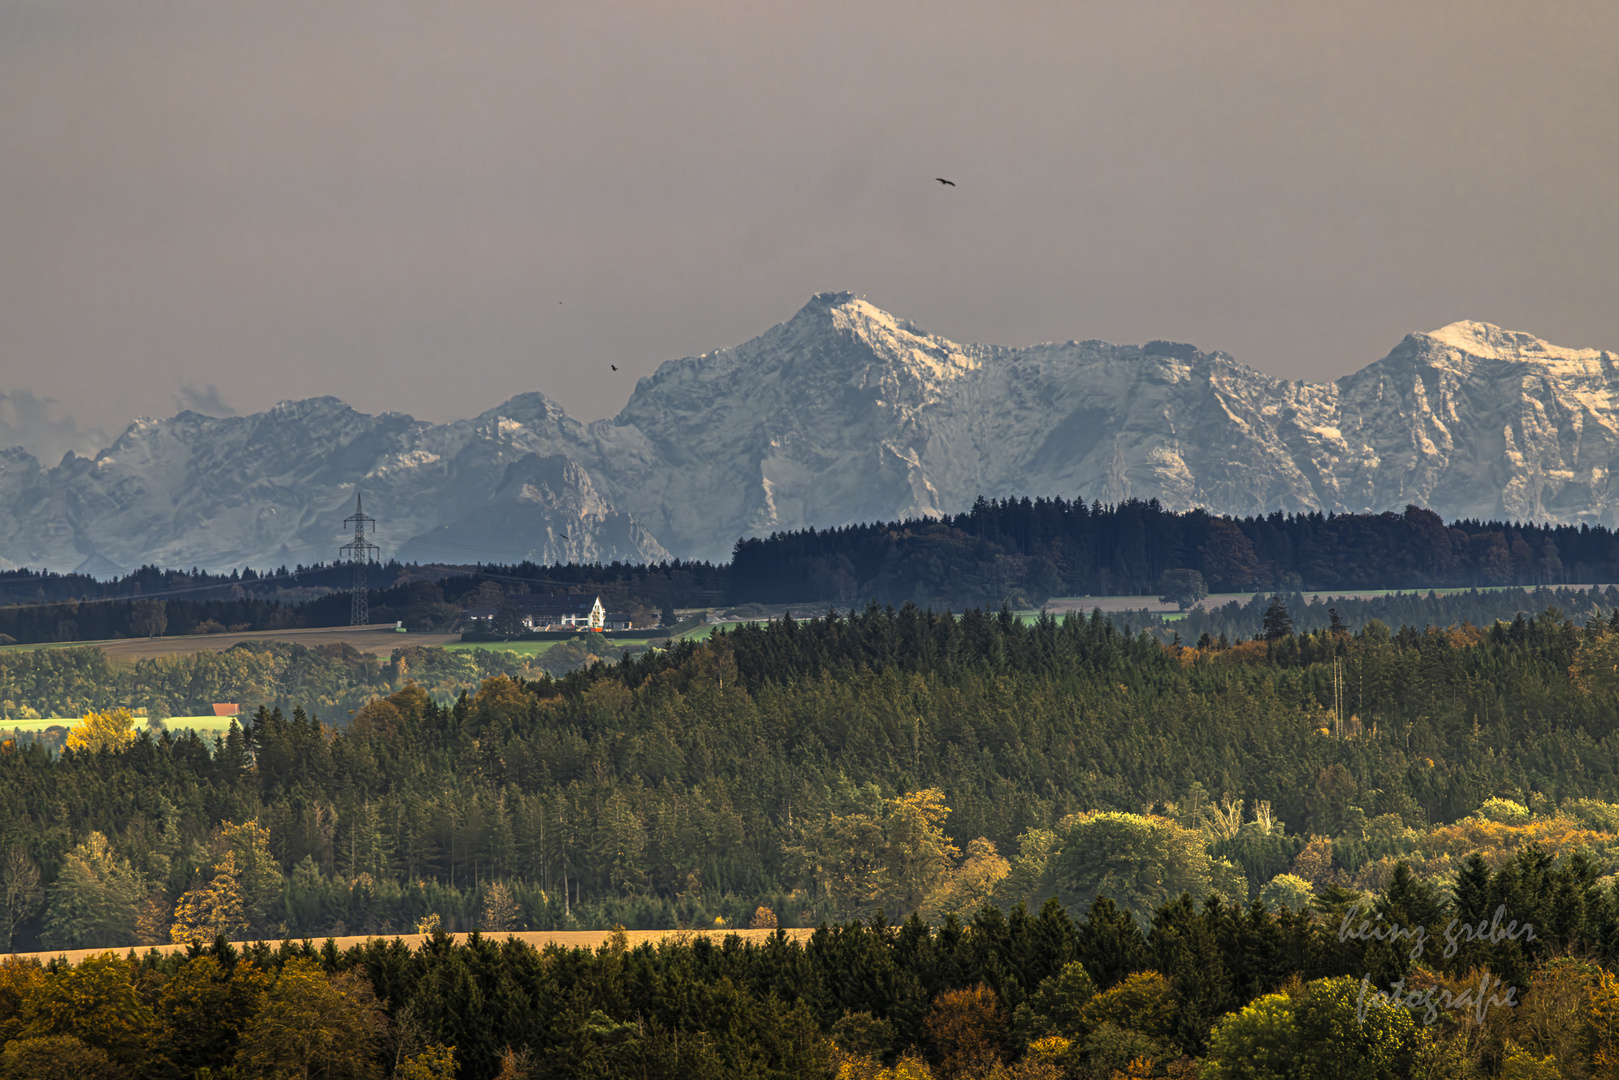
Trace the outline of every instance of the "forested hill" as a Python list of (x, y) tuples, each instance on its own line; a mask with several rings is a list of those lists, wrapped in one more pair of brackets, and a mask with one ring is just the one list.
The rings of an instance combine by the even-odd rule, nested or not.
[(974, 605), (1036, 606), (1050, 596), (1157, 594), (1166, 569), (1198, 570), (1212, 591), (1397, 589), (1610, 582), (1619, 580), (1619, 539), (1606, 527), (1442, 520), (1436, 513), (1416, 507), (1375, 515), (1274, 514), (1247, 518), (1218, 517), (1201, 510), (1172, 513), (1153, 500), (1106, 505), (1061, 499), (980, 500), (966, 513), (948, 517), (773, 534), (769, 538), (740, 540), (734, 549), (728, 585), (734, 601), (774, 602), (863, 600), (932, 602), (959, 609)]
[[(0, 732), (8, 720), (81, 716), (88, 711), (122, 707), (155, 720), (210, 712), (211, 702), (234, 701), (250, 712), (262, 705), (289, 711), (298, 705), (328, 721), (345, 719), (373, 696), (390, 694), (413, 682), (443, 703), (496, 674), (522, 679), (558, 675), (602, 657), (618, 658), (626, 646), (609, 635), (584, 635), (535, 657), (498, 649), (451, 650), (405, 644), (383, 659), (338, 644), (312, 648), (286, 642), (246, 641), (228, 649), (115, 665), (98, 646), (0, 651)], [(1302, 635), (1335, 626), (1352, 631), (1381, 620), (1404, 643), (1421, 636), (1426, 627), (1505, 622), (1508, 638), (1519, 641), (1527, 632), (1527, 613), (1549, 611), (1582, 625), (1619, 607), (1619, 587), (1603, 589), (1513, 589), (1425, 595), (1411, 593), (1324, 602), (1317, 598), (1263, 596), (1175, 616), (1125, 612), (1103, 616), (1118, 631), (1149, 629), (1160, 641), (1220, 645), (1263, 636), (1275, 602), (1283, 603), (1288, 623)], [(925, 623), (939, 643), (909, 655), (907, 642), (876, 639), (861, 644), (858, 655), (870, 662), (896, 664), (910, 670), (963, 661), (962, 634), (982, 637), (975, 629), (987, 617), (978, 610), (951, 621), (903, 607), (893, 617), (914, 637), (913, 624)], [(849, 657), (825, 651), (826, 627), (865, 624), (867, 615), (795, 625), (787, 638), (800, 650), (814, 641), (812, 652), (793, 652), (789, 664), (800, 675), (838, 669)], [(732, 634), (737, 643), (754, 641), (757, 630)], [(747, 671), (767, 670), (768, 664), (749, 661)], [(757, 640), (774, 641), (767, 631)]]
[[(870, 610), (848, 616), (743, 628), (642, 658), (533, 682), (497, 678), (446, 706), (410, 684), (362, 708), (343, 730), (265, 710), (213, 752), (194, 738), (143, 734), (127, 747), (68, 749), (56, 758), (27, 745), (0, 751), (0, 850), (20, 850), (39, 867), (48, 901), (17, 922), (19, 939), (60, 946), (132, 936), (141, 910), (161, 937), (228, 823), (258, 822), (275, 869), (254, 902), (266, 929), (404, 929), (432, 911), (462, 929), (475, 920), (493, 882), (509, 886), (525, 926), (702, 924), (743, 918), (762, 902), (797, 924), (829, 916), (972, 907), (981, 899), (1087, 902), (1098, 886), (1061, 868), (1084, 814), (1151, 810), (1197, 838), (1188, 888), (1246, 898), (1311, 850), (1315, 876), (1375, 888), (1398, 857), (1442, 876), (1465, 840), (1439, 829), (1500, 796), (1528, 808), (1539, 844), (1593, 843), (1604, 868), (1619, 809), (1589, 811), (1619, 797), (1619, 636), (1605, 620), (1583, 628), (1550, 615), (1488, 632), (1466, 627), (1392, 636), (1375, 622), (1355, 635), (1327, 630), (1208, 650), (1163, 645), (1094, 618), (1023, 622), (1005, 614)], [(897, 847), (923, 818), (940, 831), (939, 850), (922, 884), (900, 873)], [(1218, 797), (1263, 808), (1262, 828), (1249, 832), (1239, 805), (1224, 832), (1199, 833)], [(86, 898), (85, 860), (122, 860), (117, 897)], [(1164, 900), (1161, 871), (1147, 866), (1141, 887), (1114, 893), (1137, 910)], [(1592, 814), (1607, 832), (1582, 832), (1559, 815)], [(1339, 661), (1343, 715), (1334, 716), (1334, 661)]]
[[(1557, 956), (1619, 965), (1619, 614), (1578, 626), (1550, 612), (1511, 627), (1291, 632), (1227, 647), (1183, 647), (1119, 633), (1109, 620), (871, 609), (849, 615), (741, 628), (645, 657), (533, 682), (499, 677), (445, 705), (410, 683), (365, 705), (343, 730), (268, 708), (215, 745), (88, 721), (64, 753), (0, 743), (0, 930), (17, 950), (416, 930), (791, 925), (860, 917), (871, 924), (821, 929), (806, 946), (674, 945), (663, 951), (528, 954), (517, 944), (433, 942), (419, 954), (380, 942), (358, 953), (218, 949), (138, 966), (113, 959), (49, 969), (0, 964), (1, 1075), (23, 1075), (55, 1053), (190, 1069), (238, 1064), (238, 1075), (281, 1075), (291, 1032), (311, 1023), (358, 1056), (345, 1075), (371, 1075), (373, 1057), (394, 1053), (395, 1076), (437, 1076), (420, 1059), (455, 1054), (465, 1079), (589, 1075), (832, 1076), (831, 1042), (860, 1059), (836, 1076), (984, 1077), (1113, 1076), (1134, 1058), (1248, 1061), (1255, 1051), (1213, 1026), (1258, 995), (1291, 985), (1300, 1018), (1329, 990), (1343, 999), (1330, 1030), (1354, 1033), (1356, 978), (1473, 979), (1480, 964), (1532, 995), (1506, 1031), (1455, 1034), (1456, 1050), (1505, 1060), (1517, 1045), (1573, 1063), (1615, 1050), (1582, 1027), (1588, 999), (1619, 1007), (1609, 976)], [(1361, 902), (1399, 926), (1481, 920), (1504, 904), (1546, 933), (1413, 962), (1403, 946), (1343, 940), (1339, 924)], [(972, 1070), (952, 1066), (949, 1008), (974, 994), (994, 1056)], [(1308, 1047), (1320, 1042), (1266, 997), (1256, 1037)], [(112, 1029), (87, 1010), (113, 993), (132, 1005)], [(785, 1008), (811, 1063), (766, 1038), (787, 1023)], [(939, 1072), (893, 1060), (917, 1046)], [(507, 1047), (539, 1058), (511, 1068)]]

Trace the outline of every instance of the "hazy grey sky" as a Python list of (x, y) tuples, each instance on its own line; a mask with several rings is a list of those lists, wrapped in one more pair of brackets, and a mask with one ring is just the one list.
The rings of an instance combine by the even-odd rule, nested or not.
[(543, 390), (584, 420), (617, 412), (638, 378), (668, 359), (738, 343), (790, 316), (814, 291), (848, 289), (953, 339), (1015, 344), (1075, 338), (1187, 340), (1289, 378), (1333, 378), (1380, 357), (1406, 333), (1475, 317), (1568, 345), (1619, 348), (1619, 3), (1590, 2), (1151, 2), (552, 2), (0, 0), (0, 441), (25, 441), (55, 457), (78, 428), (117, 432), (134, 414), (171, 415), (179, 406), (254, 411), (283, 398), (333, 393), (368, 411), (394, 409), (437, 420), (474, 414), (520, 391)]

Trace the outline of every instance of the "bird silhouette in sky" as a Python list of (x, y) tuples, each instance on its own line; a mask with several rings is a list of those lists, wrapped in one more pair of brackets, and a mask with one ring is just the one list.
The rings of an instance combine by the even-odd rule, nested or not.
[(953, 181), (940, 177), (935, 177), (936, 180), (943, 185), (952, 186), (957, 186)]
[(616, 366), (617, 365), (614, 365), (610, 364), (611, 371), (612, 370), (616, 372), (618, 370)]

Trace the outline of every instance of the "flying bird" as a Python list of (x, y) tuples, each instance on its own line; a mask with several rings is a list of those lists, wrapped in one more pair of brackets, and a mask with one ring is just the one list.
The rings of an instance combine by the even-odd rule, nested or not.
[(616, 372), (618, 370), (616, 366), (617, 365), (612, 365), (610, 364), (611, 371), (612, 370)]
[(935, 177), (936, 180), (943, 185), (956, 186), (955, 182), (941, 177)]

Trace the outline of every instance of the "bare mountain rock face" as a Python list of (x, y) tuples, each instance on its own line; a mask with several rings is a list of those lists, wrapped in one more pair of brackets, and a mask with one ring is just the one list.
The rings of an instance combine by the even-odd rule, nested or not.
[(541, 565), (622, 561), (659, 562), (671, 556), (636, 519), (616, 509), (597, 491), (584, 467), (561, 455), (530, 454), (507, 466), (502, 482), (483, 504), (447, 524), (409, 539), (396, 554), (401, 561), (421, 563), (465, 563), (479, 561), (513, 565), (526, 561)]
[(1564, 348), (1477, 321), (1406, 337), (1387, 357), (1332, 383), (1275, 380), (1222, 354), (1164, 341), (1124, 347), (1089, 340), (1016, 349), (948, 342), (847, 293), (818, 294), (792, 319), (737, 347), (666, 363), (638, 385), (619, 416), (583, 426), (541, 393), (525, 394), (470, 420), (435, 426), (396, 413), (368, 417), (329, 397), (281, 404), (260, 415), (217, 419), (186, 411), (166, 421), (139, 420), (93, 460), (69, 456), (49, 470), (18, 449), (0, 451), (0, 562), (70, 570), (94, 555), (110, 565), (259, 566), (333, 559), (356, 489), (377, 518), (384, 555), (424, 561), (645, 561), (673, 556), (724, 560), (740, 535), (958, 512), (980, 495), (1158, 499), (1168, 507), (1243, 515), (1276, 511), (1376, 512), (1417, 502), (1446, 516), (1619, 523), (1619, 497), (1608, 481), (1619, 452), (1619, 356)]

